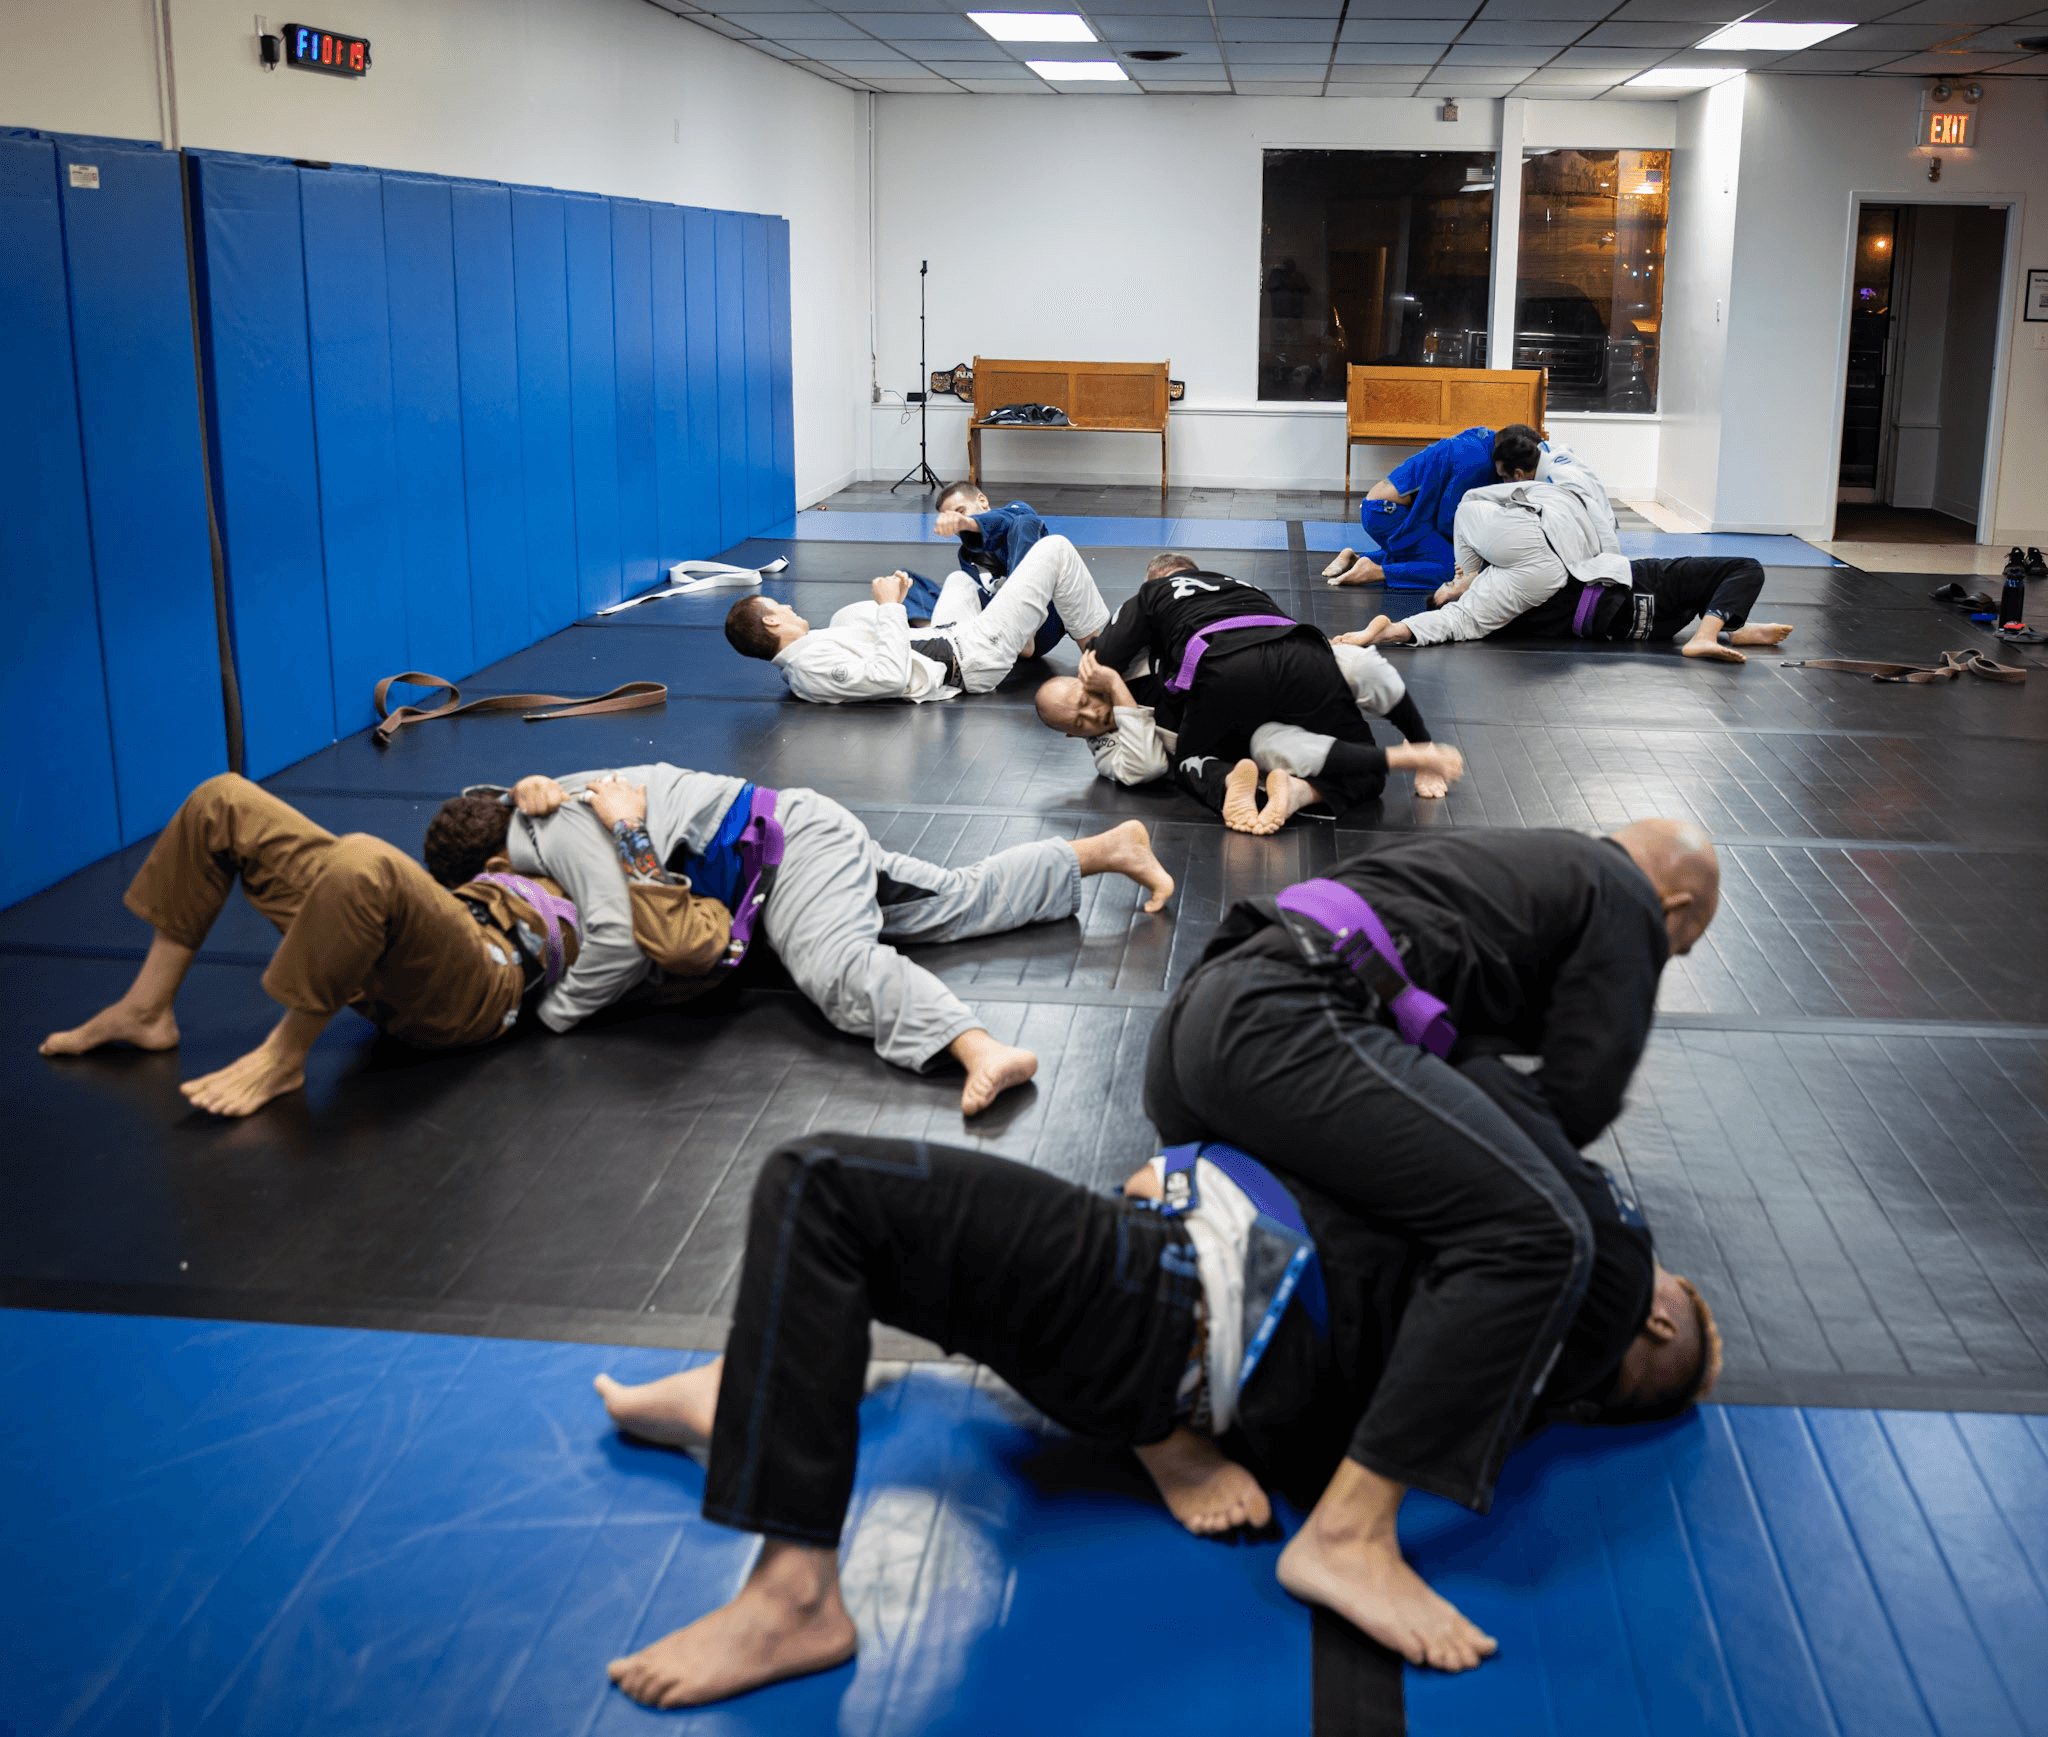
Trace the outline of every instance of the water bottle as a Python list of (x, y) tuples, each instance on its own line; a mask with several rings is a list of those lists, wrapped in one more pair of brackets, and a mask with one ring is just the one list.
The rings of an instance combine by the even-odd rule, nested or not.
[(2003, 583), (1998, 605), (1996, 626), (2000, 628), (2023, 623), (2026, 610), (2026, 594), (2025, 571), (2023, 567), (2009, 563), (2005, 569)]

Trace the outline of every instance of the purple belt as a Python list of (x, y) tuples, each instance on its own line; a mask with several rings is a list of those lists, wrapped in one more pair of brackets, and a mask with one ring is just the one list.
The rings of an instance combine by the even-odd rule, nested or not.
[(1301, 624), (1291, 618), (1267, 615), (1248, 615), (1223, 619), (1201, 629), (1188, 642), (1179, 671), (1164, 684), (1168, 692), (1186, 692), (1191, 685), (1200, 661), (1207, 649), (1210, 635), (1243, 628), (1271, 626), (1293, 628)]
[(1605, 587), (1597, 584), (1587, 584), (1581, 594), (1573, 618), (1572, 631), (1575, 637), (1587, 637)]
[(1275, 901), (1281, 909), (1308, 919), (1333, 937), (1333, 951), (1338, 961), (1366, 981), (1391, 1011), (1402, 1039), (1441, 1058), (1447, 1055), (1458, 1037), (1449, 1020), (1447, 1005), (1413, 983), (1386, 928), (1367, 901), (1354, 890), (1335, 881), (1318, 878), (1283, 889)]
[(748, 821), (734, 843), (742, 868), (742, 889), (732, 913), (731, 942), (723, 963), (727, 968), (737, 966), (751, 943), (755, 925), (784, 856), (784, 831), (775, 817), (777, 791), (755, 786)]
[(580, 932), (578, 913), (572, 901), (549, 892), (527, 877), (509, 873), (487, 873), (474, 876), (474, 882), (494, 884), (502, 887), (532, 907), (544, 925), (543, 956), (544, 980), (549, 986), (558, 982), (566, 970), (566, 952), (562, 936), (563, 924), (573, 932)]

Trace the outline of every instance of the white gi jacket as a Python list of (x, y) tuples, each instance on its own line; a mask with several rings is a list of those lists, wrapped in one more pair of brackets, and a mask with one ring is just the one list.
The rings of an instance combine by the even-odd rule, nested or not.
[(945, 666), (912, 650), (908, 616), (902, 603), (884, 605), (865, 600), (839, 609), (825, 628), (812, 630), (772, 659), (792, 693), (799, 699), (826, 704), (895, 698), (918, 702), (953, 698), (958, 690), (945, 685)]
[[(1499, 484), (1467, 492), (1455, 519), (1456, 560), (1460, 571), (1480, 570), (1469, 589), (1441, 609), (1410, 616), (1406, 623), (1417, 645), (1484, 638), (1551, 597), (1572, 577), (1588, 583), (1631, 585), (1629, 562), (1619, 552), (1615, 533), (1603, 527), (1583, 488), (1562, 483), (1523, 482)], [(1591, 475), (1574, 465), (1582, 478)]]

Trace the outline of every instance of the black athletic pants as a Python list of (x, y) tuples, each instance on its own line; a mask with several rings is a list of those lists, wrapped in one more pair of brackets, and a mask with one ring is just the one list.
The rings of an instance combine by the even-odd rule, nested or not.
[(1171, 1433), (1177, 1388), (1188, 1357), (1199, 1284), (1192, 1247), (1180, 1224), (1011, 1161), (920, 1142), (826, 1134), (788, 1143), (767, 1158), (752, 1193), (745, 1257), (713, 1429), (703, 1514), (722, 1525), (819, 1546), (837, 1542), (853, 1483), (871, 1320), (902, 1328), (987, 1364), (1039, 1409), (1076, 1433), (1124, 1445), (1149, 1445)]
[[(1729, 632), (1744, 626), (1765, 582), (1764, 568), (1749, 557), (1706, 556), (1632, 560), (1630, 566), (1635, 593), (1654, 597), (1654, 614), (1648, 637), (1656, 641), (1667, 640), (1708, 613), (1720, 617)], [(1617, 624), (1624, 630), (1615, 637), (1630, 637), (1628, 612), (1624, 610)]]
[(1315, 782), (1324, 795), (1339, 809), (1378, 798), (1386, 783), (1387, 761), (1325, 641), (1303, 633), (1234, 650), (1206, 652), (1184, 703), (1173, 761), (1176, 780), (1214, 810), (1222, 810), (1224, 780), (1237, 762), (1249, 756), (1252, 732), (1265, 723), (1289, 724), (1336, 739), (1330, 756)]
[(1510, 1115), (1462, 1073), (1376, 1023), (1342, 985), (1255, 947), (1202, 965), (1182, 986), (1155, 1029), (1148, 1060), (1144, 1107), (1166, 1143), (1212, 1138), (1240, 1145), (1283, 1174), (1295, 1174), (1377, 1224), (1422, 1246), (1427, 1255), (1371, 1403), (1354, 1431), (1349, 1456), (1371, 1470), (1481, 1511), (1583, 1298), (1595, 1251), (1590, 1223), (1556, 1168)]

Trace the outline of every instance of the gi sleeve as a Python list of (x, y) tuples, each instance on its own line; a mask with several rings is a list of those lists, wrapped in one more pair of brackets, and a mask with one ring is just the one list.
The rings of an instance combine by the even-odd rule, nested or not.
[(1115, 727), (1108, 734), (1090, 739), (1089, 745), (1098, 775), (1125, 785), (1138, 785), (1159, 779), (1168, 772), (1167, 750), (1150, 707), (1115, 707), (1113, 714)]
[(1556, 974), (1545, 1026), (1539, 1087), (1573, 1146), (1584, 1148), (1619, 1114), (1625, 1089), (1648, 1039), (1659, 976), (1670, 947), (1656, 901), (1609, 886), (1593, 901), (1577, 943)]
[(523, 873), (544, 873), (559, 883), (578, 910), (578, 955), (563, 977), (541, 997), (536, 1011), (544, 1025), (564, 1033), (596, 1011), (615, 1002), (655, 971), (634, 940), (625, 873), (610, 833), (585, 805), (575, 802), (539, 819), (516, 818), (507, 840), (514, 867)]
[(1419, 493), (1439, 474), (1446, 460), (1447, 441), (1439, 441), (1413, 454), (1390, 472), (1386, 479), (1402, 497)]
[(1094, 649), (1098, 662), (1123, 673), (1140, 655), (1150, 653), (1152, 627), (1151, 598), (1156, 582), (1148, 581), (1120, 606), (1097, 640)]

